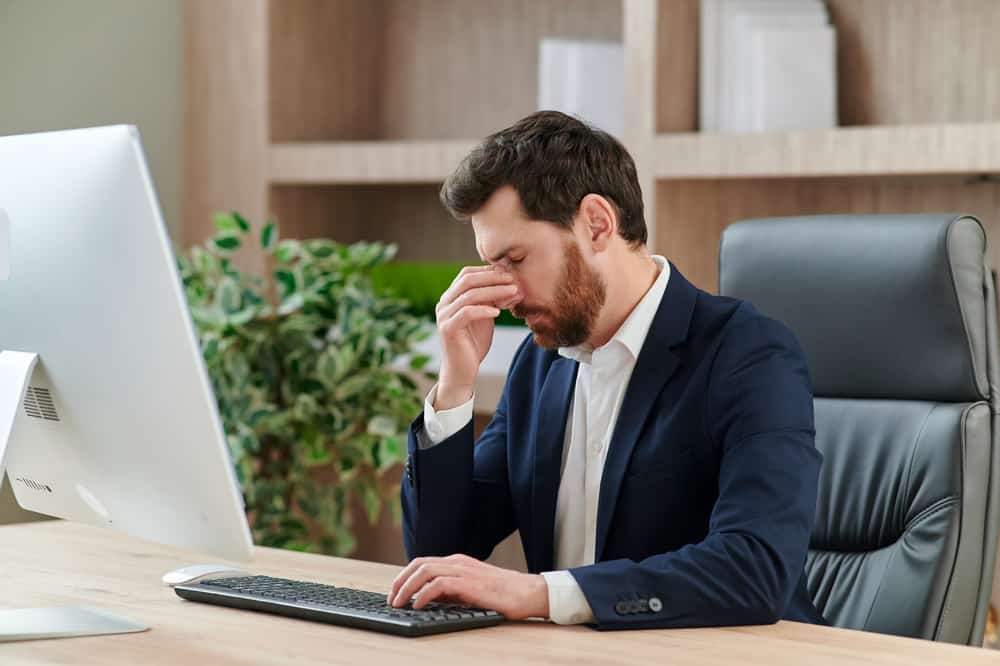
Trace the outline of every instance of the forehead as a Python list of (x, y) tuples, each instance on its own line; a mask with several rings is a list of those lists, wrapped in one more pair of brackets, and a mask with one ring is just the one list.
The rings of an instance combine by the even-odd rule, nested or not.
[(512, 187), (507, 186), (494, 192), (481, 209), (472, 215), (471, 222), (474, 231), (477, 251), (484, 260), (490, 259), (514, 247), (527, 247), (552, 242), (554, 236), (558, 235), (559, 229), (556, 225), (529, 219), (522, 209), (518, 195)]

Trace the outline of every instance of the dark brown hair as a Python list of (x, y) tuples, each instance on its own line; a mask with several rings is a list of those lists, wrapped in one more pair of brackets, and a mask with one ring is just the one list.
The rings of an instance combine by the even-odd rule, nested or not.
[(466, 156), (455, 171), (447, 178), (440, 192), (440, 201), (456, 219), (467, 220), (482, 207), (496, 190), (509, 184), (518, 193), (522, 208), (530, 219), (549, 221), (569, 229), (583, 198), (588, 194), (598, 194), (609, 200), (619, 215), (619, 234), (634, 247), (646, 244), (647, 236), (641, 192), (633, 160), (622, 144), (609, 134), (568, 115), (554, 111), (539, 111), (486, 138)]

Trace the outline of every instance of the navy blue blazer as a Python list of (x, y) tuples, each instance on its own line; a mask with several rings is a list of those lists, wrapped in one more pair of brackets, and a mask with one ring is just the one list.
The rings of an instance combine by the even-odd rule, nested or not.
[[(821, 456), (815, 447), (811, 384), (804, 355), (794, 335), (782, 324), (759, 314), (748, 302), (712, 295), (694, 287), (671, 264), (671, 276), (629, 382), (606, 457), (598, 505), (595, 564), (570, 570), (592, 608), (598, 629), (713, 626), (772, 623), (781, 619), (824, 623), (805, 589), (804, 566), (815, 510)], [(409, 557), (463, 553), (485, 560), (499, 542), (519, 528), (531, 573), (554, 568), (554, 526), (564, 435), (578, 363), (535, 345), (529, 336), (516, 352), (494, 418), (474, 444), (472, 424), (434, 447), (419, 450), (416, 439), (424, 417), (417, 417), (408, 435), (409, 460), (402, 484), (405, 547)]]

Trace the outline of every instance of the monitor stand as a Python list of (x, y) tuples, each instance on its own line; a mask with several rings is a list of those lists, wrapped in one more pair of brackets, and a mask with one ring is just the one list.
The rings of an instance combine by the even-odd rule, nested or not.
[[(73, 607), (0, 609), (0, 642), (139, 632), (149, 630), (148, 626), (98, 609)], [(0, 351), (0, 486), (2, 486), (6, 465), (6, 456), (11, 434), (29, 383), (39, 358), (35, 353)]]

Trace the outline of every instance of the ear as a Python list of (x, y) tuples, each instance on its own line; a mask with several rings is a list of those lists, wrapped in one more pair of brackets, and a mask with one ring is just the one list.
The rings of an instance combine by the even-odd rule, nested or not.
[(596, 194), (587, 194), (581, 201), (578, 212), (578, 218), (587, 236), (587, 240), (594, 252), (600, 252), (606, 250), (612, 240), (618, 233), (618, 220), (614, 206), (603, 196)]

